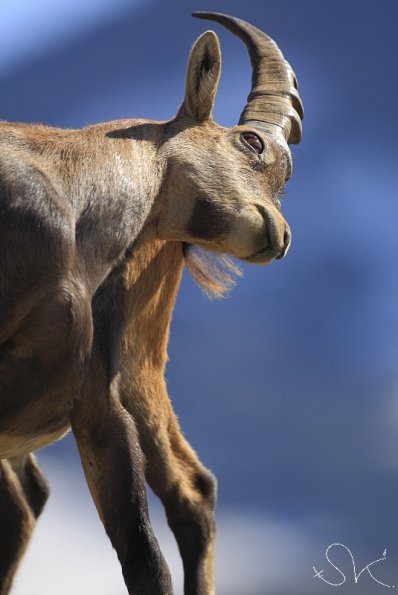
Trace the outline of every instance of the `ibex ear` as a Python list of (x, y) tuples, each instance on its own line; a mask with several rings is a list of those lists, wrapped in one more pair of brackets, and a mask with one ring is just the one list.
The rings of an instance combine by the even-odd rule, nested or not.
[(185, 99), (178, 113), (177, 117), (188, 116), (200, 122), (210, 119), (220, 76), (221, 68), (221, 54), (219, 41), (217, 35), (212, 31), (207, 31), (198, 38), (192, 48), (187, 69)]

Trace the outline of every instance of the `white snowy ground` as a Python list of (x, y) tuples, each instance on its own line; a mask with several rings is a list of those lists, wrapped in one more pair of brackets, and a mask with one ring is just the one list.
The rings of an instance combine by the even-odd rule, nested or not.
[[(56, 463), (54, 459), (42, 454), (38, 458), (51, 484), (51, 495), (44, 513), (37, 526), (31, 543), (15, 582), (13, 595), (107, 595), (125, 595), (126, 591), (122, 579), (119, 564), (100, 523), (81, 474), (75, 466)], [(313, 543), (305, 531), (292, 526), (286, 522), (277, 522), (258, 515), (248, 514), (241, 510), (222, 510), (218, 511), (217, 572), (218, 593), (232, 595), (254, 595), (281, 592), (295, 584), (298, 591), (302, 591), (298, 583), (312, 584), (310, 556), (321, 554), (321, 546)], [(162, 508), (151, 497), (151, 515), (153, 524), (163, 552), (171, 569), (176, 595), (182, 595), (182, 569), (176, 545), (164, 519)]]

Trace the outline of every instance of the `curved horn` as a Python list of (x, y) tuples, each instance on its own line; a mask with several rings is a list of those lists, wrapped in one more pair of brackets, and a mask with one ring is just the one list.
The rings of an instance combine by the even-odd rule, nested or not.
[(248, 97), (248, 101), (240, 117), (239, 124), (251, 123), (258, 128), (269, 132), (277, 126), (282, 132), (288, 143), (300, 143), (302, 132), (303, 106), (297, 90), (297, 82), (294, 72), (274, 41), (259, 29), (240, 19), (219, 13), (207, 12), (194, 12), (193, 16), (218, 22), (242, 39), (248, 49), (252, 66), (252, 88)]

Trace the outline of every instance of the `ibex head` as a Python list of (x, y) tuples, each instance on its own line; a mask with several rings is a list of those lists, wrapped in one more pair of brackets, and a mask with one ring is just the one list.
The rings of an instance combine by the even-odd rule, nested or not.
[(283, 257), (289, 248), (291, 236), (289, 227), (281, 213), (279, 197), (292, 171), (291, 156), (288, 144), (300, 142), (303, 110), (294, 73), (273, 40), (256, 28), (239, 19), (216, 13), (198, 13), (193, 16), (217, 21), (241, 38), (248, 48), (253, 69), (252, 88), (238, 125), (230, 130), (212, 121), (212, 112), (221, 69), (221, 56), (218, 38), (214, 32), (208, 31), (197, 39), (191, 52), (187, 70), (185, 98), (175, 119), (168, 123), (168, 139), (164, 145), (168, 162), (168, 176), (164, 187), (165, 193), (158, 225), (158, 234), (162, 239), (180, 240), (203, 247), (211, 251), (226, 253), (248, 262), (267, 264), (273, 259)]

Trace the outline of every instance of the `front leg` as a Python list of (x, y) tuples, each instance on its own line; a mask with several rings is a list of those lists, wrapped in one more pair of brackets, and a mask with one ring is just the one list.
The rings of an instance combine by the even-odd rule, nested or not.
[(177, 419), (172, 409), (163, 375), (163, 370), (156, 370), (154, 366), (148, 371), (135, 371), (134, 378), (125, 379), (121, 389), (123, 403), (136, 422), (142, 447), (146, 461), (146, 480), (164, 505), (169, 525), (173, 532), (178, 544), (184, 567), (184, 595), (215, 595), (214, 563), (216, 486), (216, 481), (212, 474), (205, 468), (183, 436)]
[(71, 419), (72, 429), (76, 439), (84, 471), (90, 491), (106, 531), (118, 556), (129, 595), (173, 595), (170, 574), (152, 530), (149, 519), (142, 454), (134, 422), (118, 400), (116, 391), (109, 389), (108, 394), (100, 389), (98, 375), (93, 374), (89, 390), (83, 390), (82, 396), (75, 404)]

